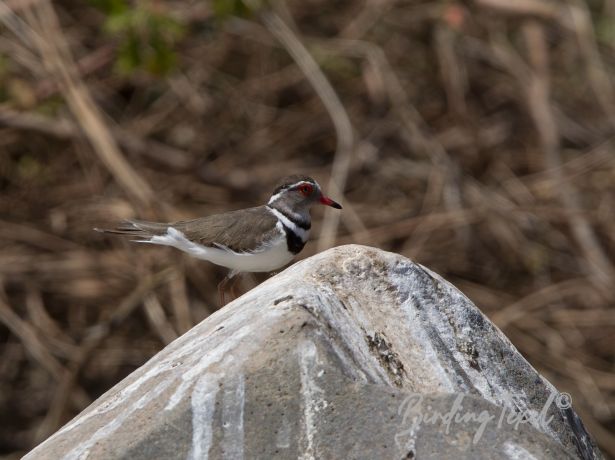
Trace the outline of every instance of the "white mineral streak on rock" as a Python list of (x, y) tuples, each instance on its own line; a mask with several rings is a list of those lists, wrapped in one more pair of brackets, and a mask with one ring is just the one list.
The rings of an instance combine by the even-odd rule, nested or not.
[(212, 425), (216, 402), (216, 398), (219, 388), (219, 381), (221, 377), (219, 374), (203, 374), (197, 381), (194, 387), (191, 398), (192, 420), (192, 444), (191, 449), (188, 455), (188, 460), (208, 460), (209, 452), (213, 435), (213, 430)]
[(195, 380), (203, 375), (207, 375), (207, 369), (213, 365), (218, 363), (223, 360), (226, 356), (230, 356), (230, 351), (236, 348), (238, 342), (252, 331), (251, 325), (246, 325), (240, 329), (232, 336), (232, 340), (228, 340), (219, 344), (216, 348), (211, 349), (210, 353), (202, 355), (200, 359), (195, 363), (191, 363), (190, 367), (181, 376), (181, 383), (176, 389), (165, 406), (165, 410), (171, 410), (184, 399), (185, 393), (195, 384)]
[(416, 277), (409, 277), (407, 272), (411, 269), (410, 265), (405, 269), (398, 266), (393, 271), (389, 265), (387, 277), (391, 285), (397, 288), (396, 296), (400, 305), (400, 309), (403, 314), (404, 333), (406, 334), (405, 342), (411, 344), (421, 343), (421, 347), (411, 346), (401, 350), (409, 356), (407, 362), (413, 363), (412, 372), (418, 377), (414, 379), (425, 386), (430, 385), (438, 392), (451, 392), (456, 390), (457, 384), (446, 370), (446, 363), (443, 363), (440, 356), (434, 347), (433, 342), (422, 318), (420, 310), (431, 309), (424, 305), (425, 299), (416, 299), (414, 296), (422, 291), (422, 287)]
[(146, 372), (141, 378), (133, 382), (113, 396), (111, 400), (108, 403), (101, 405), (79, 417), (77, 417), (70, 422), (54, 435), (54, 437), (69, 431), (93, 417), (101, 415), (114, 409), (122, 404), (145, 383), (158, 375), (165, 370), (159, 367), (155, 367)]
[(282, 422), (278, 430), (276, 437), (276, 447), (285, 449), (290, 447), (291, 433), (291, 428), (289, 420), (287, 414), (284, 414), (282, 418)]
[[(476, 337), (476, 332), (470, 326), (470, 322), (467, 317), (468, 313), (476, 314), (478, 312), (472, 308), (472, 302), (460, 291), (437, 274), (424, 267), (419, 266), (438, 283), (438, 288), (451, 298), (444, 308), (429, 308), (429, 323), (435, 326), (447, 349), (453, 354), (455, 361), (467, 375), (471, 376), (472, 387), (478, 391), (480, 395), (488, 401), (513, 411), (527, 414), (529, 418), (528, 422), (538, 430), (555, 436), (555, 432), (547, 424), (541, 424), (540, 410), (535, 410), (530, 407), (527, 396), (522, 388), (516, 389), (514, 394), (510, 394), (510, 383), (508, 376), (493, 372), (485, 372), (470, 366), (469, 361), (459, 349), (459, 344), (475, 344), (479, 346), (483, 343), (481, 337)], [(485, 319), (487, 327), (492, 327), (493, 333), (509, 345), (512, 350), (517, 350), (503, 333), (494, 325)], [(433, 342), (425, 337), (425, 345)], [(550, 383), (546, 382), (548, 386), (556, 390)], [(454, 328), (452, 324), (459, 326)]]
[[(256, 315), (251, 310), (261, 309), (260, 304), (246, 294), (244, 303), (251, 303), (248, 308), (240, 309), (240, 313), (234, 315), (229, 310), (233, 309), (220, 310), (209, 317), (208, 320), (218, 316), (224, 318), (225, 328), (230, 329), (239, 328), (230, 341), (226, 336), (222, 339), (213, 334), (207, 334), (197, 328), (193, 329), (172, 343), (163, 351), (164, 357), (156, 356), (152, 361), (159, 357), (157, 365), (148, 368), (147, 363), (141, 370), (141, 375), (114, 395), (110, 397), (108, 401), (75, 418), (52, 436), (49, 441), (68, 432), (90, 420), (127, 404), (133, 394), (138, 394), (141, 387), (162, 374), (171, 372), (172, 376), (165, 376), (165, 388), (176, 386), (179, 379), (180, 383), (164, 409), (168, 410), (175, 407), (182, 397), (194, 383), (195, 379), (212, 364), (219, 362), (226, 352), (236, 347), (238, 342), (249, 332), (250, 327), (246, 327), (246, 317), (256, 317), (258, 324), (251, 320), (251, 327), (266, 329), (268, 323), (273, 322), (285, 312), (283, 308), (269, 308)], [(123, 423), (132, 412), (122, 412), (122, 414), (111, 422), (110, 426)], [(203, 355), (197, 350), (211, 349), (213, 353)], [(277, 294), (274, 284), (269, 290), (274, 298)], [(160, 393), (147, 393), (149, 398), (153, 398)], [(142, 396), (139, 401), (143, 400)]]
[[(345, 365), (345, 370), (361, 381), (367, 381), (389, 385), (392, 383), (389, 377), (367, 345), (365, 333), (371, 330), (373, 326), (368, 326), (365, 330), (365, 321), (358, 320), (355, 316), (356, 311), (361, 309), (356, 299), (352, 297), (347, 297), (344, 305), (340, 302), (335, 292), (328, 285), (319, 285), (317, 291), (312, 288), (311, 292), (318, 292), (317, 296), (312, 295), (311, 305), (316, 309), (316, 313), (319, 319), (328, 326), (327, 329), (334, 331), (332, 334), (338, 339), (331, 342), (340, 359)], [(336, 344), (343, 343), (345, 352)], [(356, 365), (357, 361), (363, 364), (360, 369)]]
[[(172, 343), (27, 456), (34, 460), (52, 458), (78, 460), (104, 452), (111, 458), (125, 458), (135, 453), (161, 452), (161, 458), (187, 455), (198, 460), (225, 452), (228, 459), (250, 456), (246, 446), (255, 443), (272, 457), (277, 447), (303, 459), (340, 458), (335, 433), (321, 428), (336, 416), (349, 402), (329, 389), (336, 378), (353, 383), (370, 395), (368, 383), (385, 386), (390, 392), (439, 393), (472, 393), (511, 411), (516, 407), (530, 412), (530, 422), (534, 422), (539, 403), (553, 386), (533, 370), (498, 329), (491, 325), (469, 300), (439, 276), (397, 255), (361, 246), (342, 246), (299, 262), (223, 308)], [(536, 437), (537, 445), (558, 447), (559, 443), (574, 453), (574, 443), (583, 443), (591, 453), (595, 449), (574, 412), (563, 414), (553, 409), (554, 425), (536, 427), (551, 438), (549, 442)], [(287, 371), (298, 364), (298, 374), (288, 381), (290, 400), (272, 399), (277, 408), (302, 407), (296, 412), (268, 414), (270, 424), (281, 424), (278, 430), (262, 426), (262, 416), (272, 410), (269, 405), (259, 408), (267, 399), (269, 385), (279, 377), (257, 374), (261, 382), (257, 387), (251, 373), (265, 362)], [(524, 449), (544, 459), (523, 437), (509, 437), (500, 442), (509, 442), (506, 452), (511, 458), (528, 458)], [(193, 433), (181, 436), (167, 427), (177, 421), (186, 427), (192, 424)], [(415, 437), (422, 434), (412, 428), (397, 440), (411, 447)], [(395, 430), (379, 433), (390, 441)], [(250, 407), (247, 412), (244, 398), (247, 394)], [(324, 410), (334, 403), (336, 411)], [(515, 399), (501, 399), (511, 393)], [(354, 415), (353, 407), (345, 409)]]
[(122, 423), (135, 412), (143, 408), (149, 402), (150, 398), (154, 398), (161, 394), (169, 385), (171, 381), (161, 381), (151, 392), (147, 392), (133, 404), (118, 416), (92, 434), (92, 435), (79, 444), (64, 457), (63, 460), (82, 460), (88, 458), (91, 448), (98, 442), (102, 440), (121, 427)]
[(299, 343), (298, 348), (301, 388), (303, 403), (303, 411), (305, 428), (306, 444), (305, 450), (299, 458), (302, 460), (313, 460), (320, 457), (316, 451), (315, 442), (317, 435), (317, 415), (319, 411), (326, 408), (328, 404), (324, 396), (324, 391), (318, 385), (316, 381), (318, 369), (318, 354), (316, 346), (311, 340), (306, 340)]
[(222, 398), (222, 424), (223, 436), (222, 445), (225, 458), (236, 460), (241, 460), (244, 456), (244, 415), (245, 393), (245, 382), (244, 375), (240, 373), (236, 376), (226, 380), (224, 384), (225, 386)]
[(407, 334), (412, 337), (411, 341), (415, 343), (421, 343), (422, 347), (413, 347), (412, 352), (416, 359), (420, 364), (414, 366), (412, 370), (416, 373), (423, 373), (425, 377), (422, 382), (429, 381), (438, 392), (454, 392), (457, 386), (451, 375), (446, 370), (446, 363), (442, 362), (438, 353), (429, 338), (429, 334), (425, 329), (420, 321), (414, 321), (410, 320), (407, 324)]
[(351, 360), (349, 356), (335, 341), (331, 341), (330, 345), (336, 356), (339, 361), (344, 364), (344, 371), (356, 382), (368, 382), (367, 375), (362, 369), (357, 366), (353, 366)]
[[(234, 316), (230, 316), (224, 322), (225, 334), (207, 336), (211, 340), (194, 340), (195, 344), (182, 347), (182, 354), (175, 358), (183, 363), (174, 370), (182, 381), (167, 403), (165, 410), (174, 409), (178, 403), (182, 401), (185, 394), (201, 374), (206, 373), (208, 368), (221, 362), (224, 358), (228, 357), (234, 360), (233, 367), (239, 367), (245, 358), (251, 351), (256, 344), (253, 339), (250, 347), (242, 347), (241, 342), (246, 336), (250, 336), (254, 339), (254, 330), (267, 330), (280, 317), (284, 314), (283, 308), (261, 308), (258, 314), (254, 314), (251, 307), (242, 310)], [(253, 305), (259, 305), (253, 300), (248, 298), (242, 305), (249, 302)], [(208, 350), (208, 353), (202, 353), (197, 350)], [(245, 319), (248, 311), (249, 313), (250, 320)]]
[(510, 460), (537, 460), (535, 456), (531, 454), (531, 453), (521, 446), (510, 441), (504, 444), (504, 452)]

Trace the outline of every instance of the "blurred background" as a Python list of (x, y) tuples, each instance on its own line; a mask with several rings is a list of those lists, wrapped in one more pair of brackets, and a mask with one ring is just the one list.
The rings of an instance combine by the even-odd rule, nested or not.
[[(615, 458), (615, 138), (615, 2), (611, 0), (497, 0), (435, 1), (372, 0), (263, 2), (242, 0), (89, 0), (3, 0), (0, 11), (0, 457), (17, 458), (45, 438), (168, 343), (219, 308), (216, 287), (226, 271), (166, 248), (135, 245), (91, 231), (129, 217), (170, 221), (263, 204), (280, 178), (297, 172), (314, 176), (330, 196), (345, 205), (342, 214), (315, 209), (312, 239), (299, 258), (339, 244), (360, 243), (398, 252), (436, 271), (457, 286), (497, 324), (530, 362), (560, 390), (571, 393), (575, 408), (607, 457)], [(243, 291), (255, 285), (246, 279)]]

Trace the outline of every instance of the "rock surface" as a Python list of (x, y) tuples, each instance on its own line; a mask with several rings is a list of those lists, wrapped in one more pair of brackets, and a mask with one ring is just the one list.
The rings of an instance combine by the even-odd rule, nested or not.
[(352, 245), (335, 248), (293, 265), (203, 321), (93, 403), (78, 416), (24, 458), (28, 459), (128, 458), (132, 459), (283, 458), (320, 459), (446, 459), (525, 459), (602, 458), (567, 399), (532, 368), (507, 339), (461, 292), (435, 274), (401, 256), (367, 247)]

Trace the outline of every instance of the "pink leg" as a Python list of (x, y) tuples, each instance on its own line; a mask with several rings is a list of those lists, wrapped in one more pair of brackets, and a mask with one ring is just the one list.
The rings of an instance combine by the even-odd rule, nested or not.
[(218, 285), (218, 291), (219, 297), (220, 307), (222, 307), (226, 304), (225, 301), (224, 291), (225, 291), (227, 285), (232, 278), (230, 278), (228, 274)]

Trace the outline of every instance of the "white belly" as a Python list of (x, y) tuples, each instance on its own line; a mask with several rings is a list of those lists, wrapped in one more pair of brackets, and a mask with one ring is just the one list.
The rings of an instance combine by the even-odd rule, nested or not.
[(238, 272), (267, 272), (275, 270), (287, 264), (293, 259), (294, 255), (288, 249), (285, 233), (281, 229), (278, 237), (269, 244), (250, 253), (238, 253), (224, 247), (207, 247), (191, 241), (186, 238), (183, 233), (173, 228), (169, 228), (166, 235), (152, 237), (150, 240), (144, 242), (171, 246), (188, 253), (197, 258), (202, 259)]

